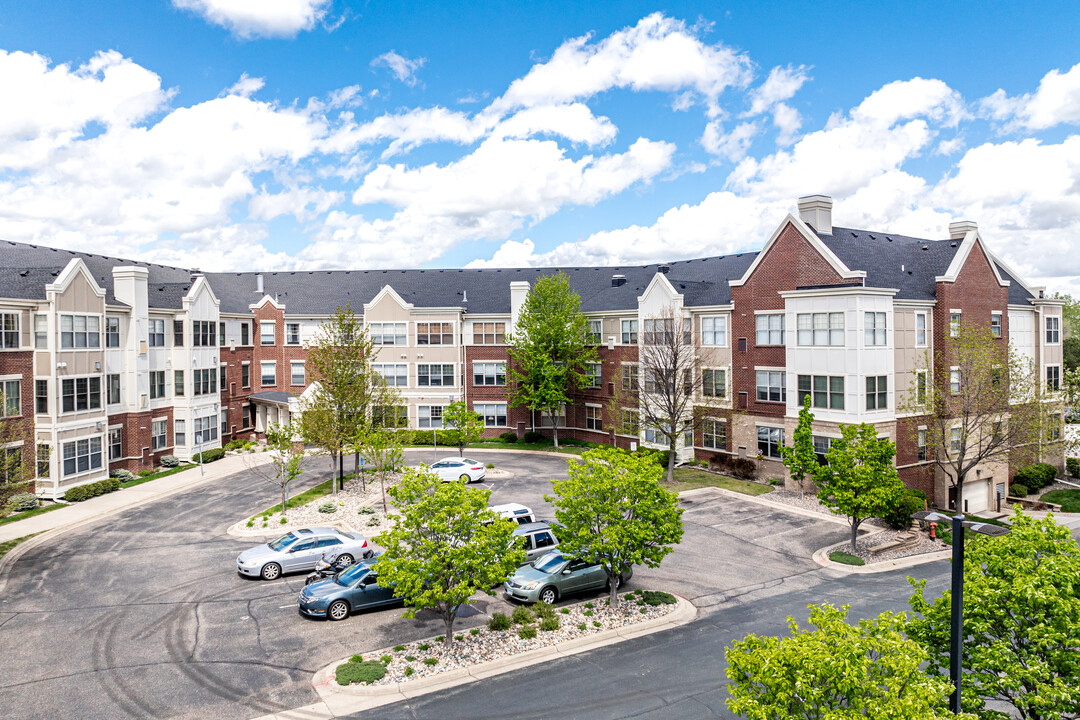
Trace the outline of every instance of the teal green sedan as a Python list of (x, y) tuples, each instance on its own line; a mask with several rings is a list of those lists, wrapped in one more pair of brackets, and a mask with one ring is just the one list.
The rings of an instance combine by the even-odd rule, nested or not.
[[(608, 579), (602, 566), (565, 556), (557, 550), (544, 555), (532, 563), (520, 567), (504, 584), (504, 592), (508, 598), (528, 603), (542, 602), (553, 603), (560, 598), (570, 594), (608, 588)], [(632, 578), (632, 569), (628, 567), (616, 579), (616, 587)]]

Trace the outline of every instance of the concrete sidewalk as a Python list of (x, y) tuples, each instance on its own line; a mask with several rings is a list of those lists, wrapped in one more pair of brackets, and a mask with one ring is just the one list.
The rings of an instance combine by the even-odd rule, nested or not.
[(0, 543), (51, 530), (79, 525), (216, 480), (248, 468), (250, 463), (261, 465), (267, 463), (271, 457), (267, 452), (250, 454), (231, 455), (204, 466), (205, 473), (202, 477), (198, 466), (178, 473), (83, 501), (71, 504), (67, 507), (0, 526)]

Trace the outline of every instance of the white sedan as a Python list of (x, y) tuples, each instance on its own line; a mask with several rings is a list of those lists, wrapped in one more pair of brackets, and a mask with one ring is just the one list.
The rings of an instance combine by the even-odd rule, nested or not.
[(481, 462), (462, 457), (441, 459), (429, 467), (443, 482), (458, 480), (468, 483), (483, 481), (486, 473), (485, 466)]

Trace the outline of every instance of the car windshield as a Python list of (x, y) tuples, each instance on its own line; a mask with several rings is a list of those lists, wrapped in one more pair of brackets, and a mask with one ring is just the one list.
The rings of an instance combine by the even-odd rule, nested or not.
[(280, 551), (290, 546), (297, 538), (292, 532), (282, 536), (271, 542), (267, 543), (271, 550)]
[(560, 552), (554, 551), (544, 555), (533, 563), (532, 567), (544, 573), (551, 574), (558, 570), (560, 566), (566, 562), (566, 559)]
[(365, 575), (369, 572), (369, 566), (361, 564), (355, 564), (338, 573), (334, 577), (335, 582), (346, 587), (350, 586), (357, 580)]

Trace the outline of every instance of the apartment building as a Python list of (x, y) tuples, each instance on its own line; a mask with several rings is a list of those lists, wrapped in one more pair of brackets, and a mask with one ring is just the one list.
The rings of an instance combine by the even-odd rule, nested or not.
[[(295, 413), (312, 383), (304, 361), (321, 323), (346, 303), (361, 316), (377, 346), (376, 369), (403, 394), (402, 415), (413, 428), (438, 428), (447, 403), (461, 399), (484, 418), (488, 435), (549, 429), (547, 419), (507, 404), (506, 339), (536, 278), (561, 270), (579, 295), (599, 352), (589, 387), (575, 394), (559, 419), (560, 435), (630, 447), (656, 444), (655, 429), (642, 426), (636, 415), (639, 394), (648, 390), (637, 363), (651, 322), (662, 314), (677, 316), (691, 332), (709, 421), (680, 444), (679, 457), (705, 459), (718, 454), (756, 459), (764, 476), (787, 477), (777, 450), (792, 435), (803, 395), (810, 394), (815, 414), (815, 442), (823, 454), (843, 423), (867, 422), (898, 443), (897, 464), (904, 482), (948, 503), (948, 485), (918, 442), (920, 417), (901, 414), (902, 396), (924, 381), (944, 382), (947, 369), (933, 367), (954, 323), (983, 323), (1037, 364), (1049, 383), (1061, 376), (1061, 304), (1023, 281), (985, 245), (974, 222), (953, 222), (940, 240), (832, 226), (832, 199), (811, 195), (799, 200), (799, 214), (783, 217), (761, 251), (658, 264), (612, 267), (210, 273), (15, 243), (0, 243), (0, 380), (3, 384), (5, 422), (18, 423), (25, 438), (4, 451), (36, 454), (39, 493), (49, 498), (120, 468), (153, 467), (165, 453), (184, 458), (234, 438), (248, 438)], [(976, 512), (1006, 490), (1012, 468), (987, 466), (964, 491), (970, 510)]]

